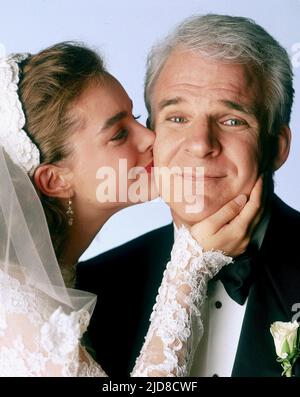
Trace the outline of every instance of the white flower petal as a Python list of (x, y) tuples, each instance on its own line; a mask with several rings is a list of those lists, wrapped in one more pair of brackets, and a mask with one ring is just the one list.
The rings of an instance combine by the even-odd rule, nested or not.
[(295, 350), (297, 340), (297, 336), (299, 325), (297, 321), (291, 322), (281, 322), (279, 321), (272, 324), (270, 330), (274, 340), (277, 356), (284, 359), (289, 355)]

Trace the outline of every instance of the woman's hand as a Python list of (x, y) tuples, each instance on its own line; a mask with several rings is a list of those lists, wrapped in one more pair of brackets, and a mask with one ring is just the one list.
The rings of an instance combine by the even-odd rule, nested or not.
[(251, 239), (253, 232), (260, 220), (263, 212), (262, 198), (263, 186), (263, 178), (260, 176), (252, 190), (251, 194), (248, 201), (246, 195), (242, 194), (226, 204), (218, 211), (209, 217), (192, 226), (190, 230), (192, 236), (203, 248), (206, 251), (213, 249), (222, 251), (228, 256), (235, 257), (243, 253), (246, 249)]

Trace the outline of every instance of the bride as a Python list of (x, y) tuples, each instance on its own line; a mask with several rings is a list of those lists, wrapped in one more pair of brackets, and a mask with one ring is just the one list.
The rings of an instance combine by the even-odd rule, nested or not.
[[(120, 83), (106, 70), (100, 57), (85, 46), (73, 43), (60, 43), (34, 55), (17, 54), (0, 59), (0, 315), (0, 376), (107, 376), (88, 353), (81, 339), (87, 328), (95, 303), (95, 295), (74, 289), (77, 261), (106, 221), (120, 209), (135, 203), (128, 198), (120, 199), (119, 183), (108, 199), (104, 189), (99, 189), (98, 170), (108, 166), (117, 176), (118, 181), (126, 182), (128, 191), (138, 178), (143, 179), (148, 191), (153, 192), (154, 181), (151, 177), (152, 159), (152, 146), (156, 135), (138, 123), (132, 112), (132, 103)], [(132, 376), (187, 376), (195, 348), (203, 332), (200, 309), (206, 295), (207, 282), (225, 265), (231, 262), (233, 257), (243, 252), (261, 214), (260, 206), (262, 183), (260, 178), (248, 199), (243, 195), (228, 203), (215, 214), (188, 230), (183, 227), (179, 228), (152, 314), (144, 345), (132, 372)], [(137, 169), (136, 179), (129, 178), (119, 167), (120, 160), (126, 160), (127, 169)], [(245, 230), (240, 230), (241, 219)]]

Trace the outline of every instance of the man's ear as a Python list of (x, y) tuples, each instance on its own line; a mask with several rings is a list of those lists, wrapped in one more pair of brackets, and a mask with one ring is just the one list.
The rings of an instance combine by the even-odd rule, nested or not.
[(34, 175), (34, 182), (38, 189), (45, 195), (51, 197), (68, 198), (73, 195), (71, 187), (71, 172), (67, 169), (51, 164), (45, 164), (37, 168)]
[(291, 133), (290, 129), (287, 125), (283, 125), (280, 130), (278, 137), (277, 155), (275, 157), (273, 165), (273, 171), (277, 170), (284, 164), (288, 157), (290, 149), (291, 139)]

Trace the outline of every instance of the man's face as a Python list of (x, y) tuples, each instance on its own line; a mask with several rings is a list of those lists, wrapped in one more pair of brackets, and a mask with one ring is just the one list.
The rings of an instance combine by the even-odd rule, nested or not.
[[(259, 160), (259, 135), (258, 106), (259, 84), (252, 74), (245, 66), (237, 64), (227, 64), (206, 58), (187, 50), (176, 50), (169, 57), (154, 85), (151, 97), (152, 120), (157, 135), (154, 147), (154, 159), (156, 167), (169, 167), (179, 166), (183, 171), (183, 167), (204, 167), (204, 178), (192, 178), (193, 183), (203, 183), (204, 191), (201, 195), (204, 202), (204, 209), (197, 213), (186, 213), (187, 205), (185, 201), (177, 202), (171, 198), (169, 203), (176, 224), (193, 224), (215, 212), (226, 203), (241, 193), (249, 194), (258, 176)], [(165, 192), (161, 191), (162, 198)]]

